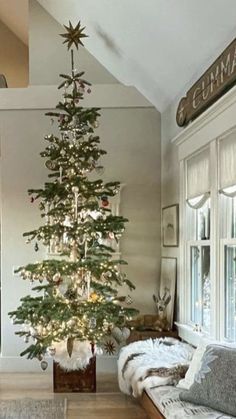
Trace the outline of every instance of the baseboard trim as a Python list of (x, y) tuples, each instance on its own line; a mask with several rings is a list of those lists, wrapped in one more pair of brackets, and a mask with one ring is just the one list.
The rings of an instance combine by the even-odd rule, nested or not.
[[(12, 372), (17, 373), (17, 372), (22, 373), (38, 373), (43, 372), (40, 365), (40, 362), (36, 360), (29, 360), (25, 358), (17, 357), (12, 357), (0, 356), (0, 371), (8, 373)], [(102, 356), (97, 356), (96, 365), (97, 363), (97, 372), (112, 373), (117, 373), (117, 356), (100, 355)], [(52, 373), (53, 369), (53, 362), (52, 358), (46, 358), (48, 363), (48, 367), (44, 373)]]
[[(17, 357), (11, 357), (1, 356), (0, 359), (0, 371), (8, 373), (12, 372), (17, 373), (32, 373), (30, 372), (38, 373), (42, 372), (41, 366), (40, 365), (40, 361), (36, 360), (29, 360), (25, 358)], [(51, 358), (47, 358), (46, 360), (48, 363), (48, 367), (45, 371), (45, 373), (52, 373), (52, 367), (53, 363)]]

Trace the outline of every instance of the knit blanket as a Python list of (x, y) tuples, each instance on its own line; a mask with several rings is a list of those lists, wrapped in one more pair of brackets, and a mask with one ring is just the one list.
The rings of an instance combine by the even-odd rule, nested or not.
[(136, 397), (141, 396), (143, 390), (158, 386), (169, 385), (176, 385), (185, 374), (193, 355), (194, 349), (189, 345), (172, 338), (161, 338), (159, 339), (150, 339), (143, 341), (134, 342), (122, 348), (119, 355), (118, 362), (118, 377), (120, 390), (124, 393)]

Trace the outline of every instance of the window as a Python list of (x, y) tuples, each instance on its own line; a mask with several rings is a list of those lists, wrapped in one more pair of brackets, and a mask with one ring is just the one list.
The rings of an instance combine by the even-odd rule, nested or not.
[[(217, 339), (224, 339), (230, 341), (236, 341), (236, 128), (222, 136), (209, 142), (207, 147), (201, 149), (190, 156), (184, 156), (180, 166), (182, 187), (181, 192), (182, 197), (180, 210), (182, 230), (181, 243), (181, 272), (180, 285), (183, 296), (180, 306), (180, 323), (199, 329)], [(195, 336), (190, 337), (189, 327), (184, 329), (182, 336), (196, 345)]]
[(224, 249), (225, 268), (224, 266), (225, 274), (225, 310), (224, 314), (225, 316), (224, 333), (224, 337), (228, 340), (232, 341), (236, 341), (236, 245), (226, 245)]
[(186, 161), (186, 167), (186, 248), (188, 269), (187, 269), (189, 276), (188, 280), (190, 283), (188, 288), (190, 295), (189, 313), (188, 318), (190, 322), (208, 332), (210, 331), (211, 321), (211, 289), (210, 266), (210, 255), (211, 251), (210, 244), (210, 208), (211, 204), (210, 193), (210, 157), (209, 148), (201, 151)]
[(192, 299), (191, 304), (191, 321), (198, 325), (202, 326), (205, 331), (210, 331), (210, 319), (211, 297), (210, 293), (211, 289), (210, 285), (210, 246), (191, 246), (191, 256), (190, 260), (191, 268), (191, 295)]
[(219, 141), (219, 153), (218, 157), (219, 163), (219, 191), (220, 213), (220, 221), (221, 257), (223, 265), (223, 279), (224, 283), (223, 296), (223, 304), (224, 320), (223, 335), (225, 339), (232, 341), (236, 341), (236, 133), (232, 132), (223, 139)]

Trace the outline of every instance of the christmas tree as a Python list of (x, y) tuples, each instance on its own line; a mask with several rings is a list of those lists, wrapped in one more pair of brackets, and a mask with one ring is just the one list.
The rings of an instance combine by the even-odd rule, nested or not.
[(32, 290), (36, 292), (21, 298), (21, 305), (14, 311), (9, 313), (15, 325), (21, 325), (15, 333), (31, 344), (20, 354), (30, 359), (38, 358), (44, 370), (47, 366), (44, 356), (51, 355), (63, 366), (69, 369), (78, 369), (87, 365), (92, 354), (91, 348), (99, 347), (104, 338), (115, 327), (122, 327), (128, 319), (138, 312), (127, 306), (129, 302), (126, 297), (118, 295), (118, 288), (125, 284), (131, 289), (135, 288), (119, 267), (127, 263), (123, 259), (114, 260), (114, 247), (107, 242), (107, 238), (118, 243), (124, 231), (125, 222), (129, 221), (121, 216), (112, 214), (108, 201), (119, 192), (120, 182), (104, 183), (102, 179), (94, 179), (94, 175), (102, 172), (103, 168), (98, 161), (106, 152), (99, 147), (100, 141), (99, 136), (95, 134), (100, 114), (98, 108), (83, 108), (81, 104), (85, 93), (91, 93), (90, 83), (83, 78), (84, 72), (74, 69), (74, 47), (78, 48), (86, 36), (80, 22), (74, 28), (71, 23), (65, 27), (66, 31), (62, 36), (71, 54), (71, 75), (61, 74), (62, 81), (58, 88), (63, 90), (63, 100), (58, 103), (55, 112), (46, 113), (52, 120), (58, 121), (59, 135), (52, 134), (45, 136), (47, 145), (41, 155), (49, 172), (48, 179), (43, 188), (28, 190), (32, 202), (38, 202), (44, 224), (38, 228), (24, 234), (28, 243), (33, 243), (36, 252), (40, 242), (49, 249), (49, 253), (57, 253), (54, 258), (50, 257), (39, 262), (20, 267), (17, 271), (24, 280), (30, 280), (33, 284)]

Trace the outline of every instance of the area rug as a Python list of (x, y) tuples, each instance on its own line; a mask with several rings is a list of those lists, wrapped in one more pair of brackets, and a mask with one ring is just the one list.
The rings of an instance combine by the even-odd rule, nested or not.
[(66, 419), (67, 401), (66, 399), (39, 399), (41, 400), (30, 399), (26, 399), (12, 400), (0, 400), (0, 419)]

